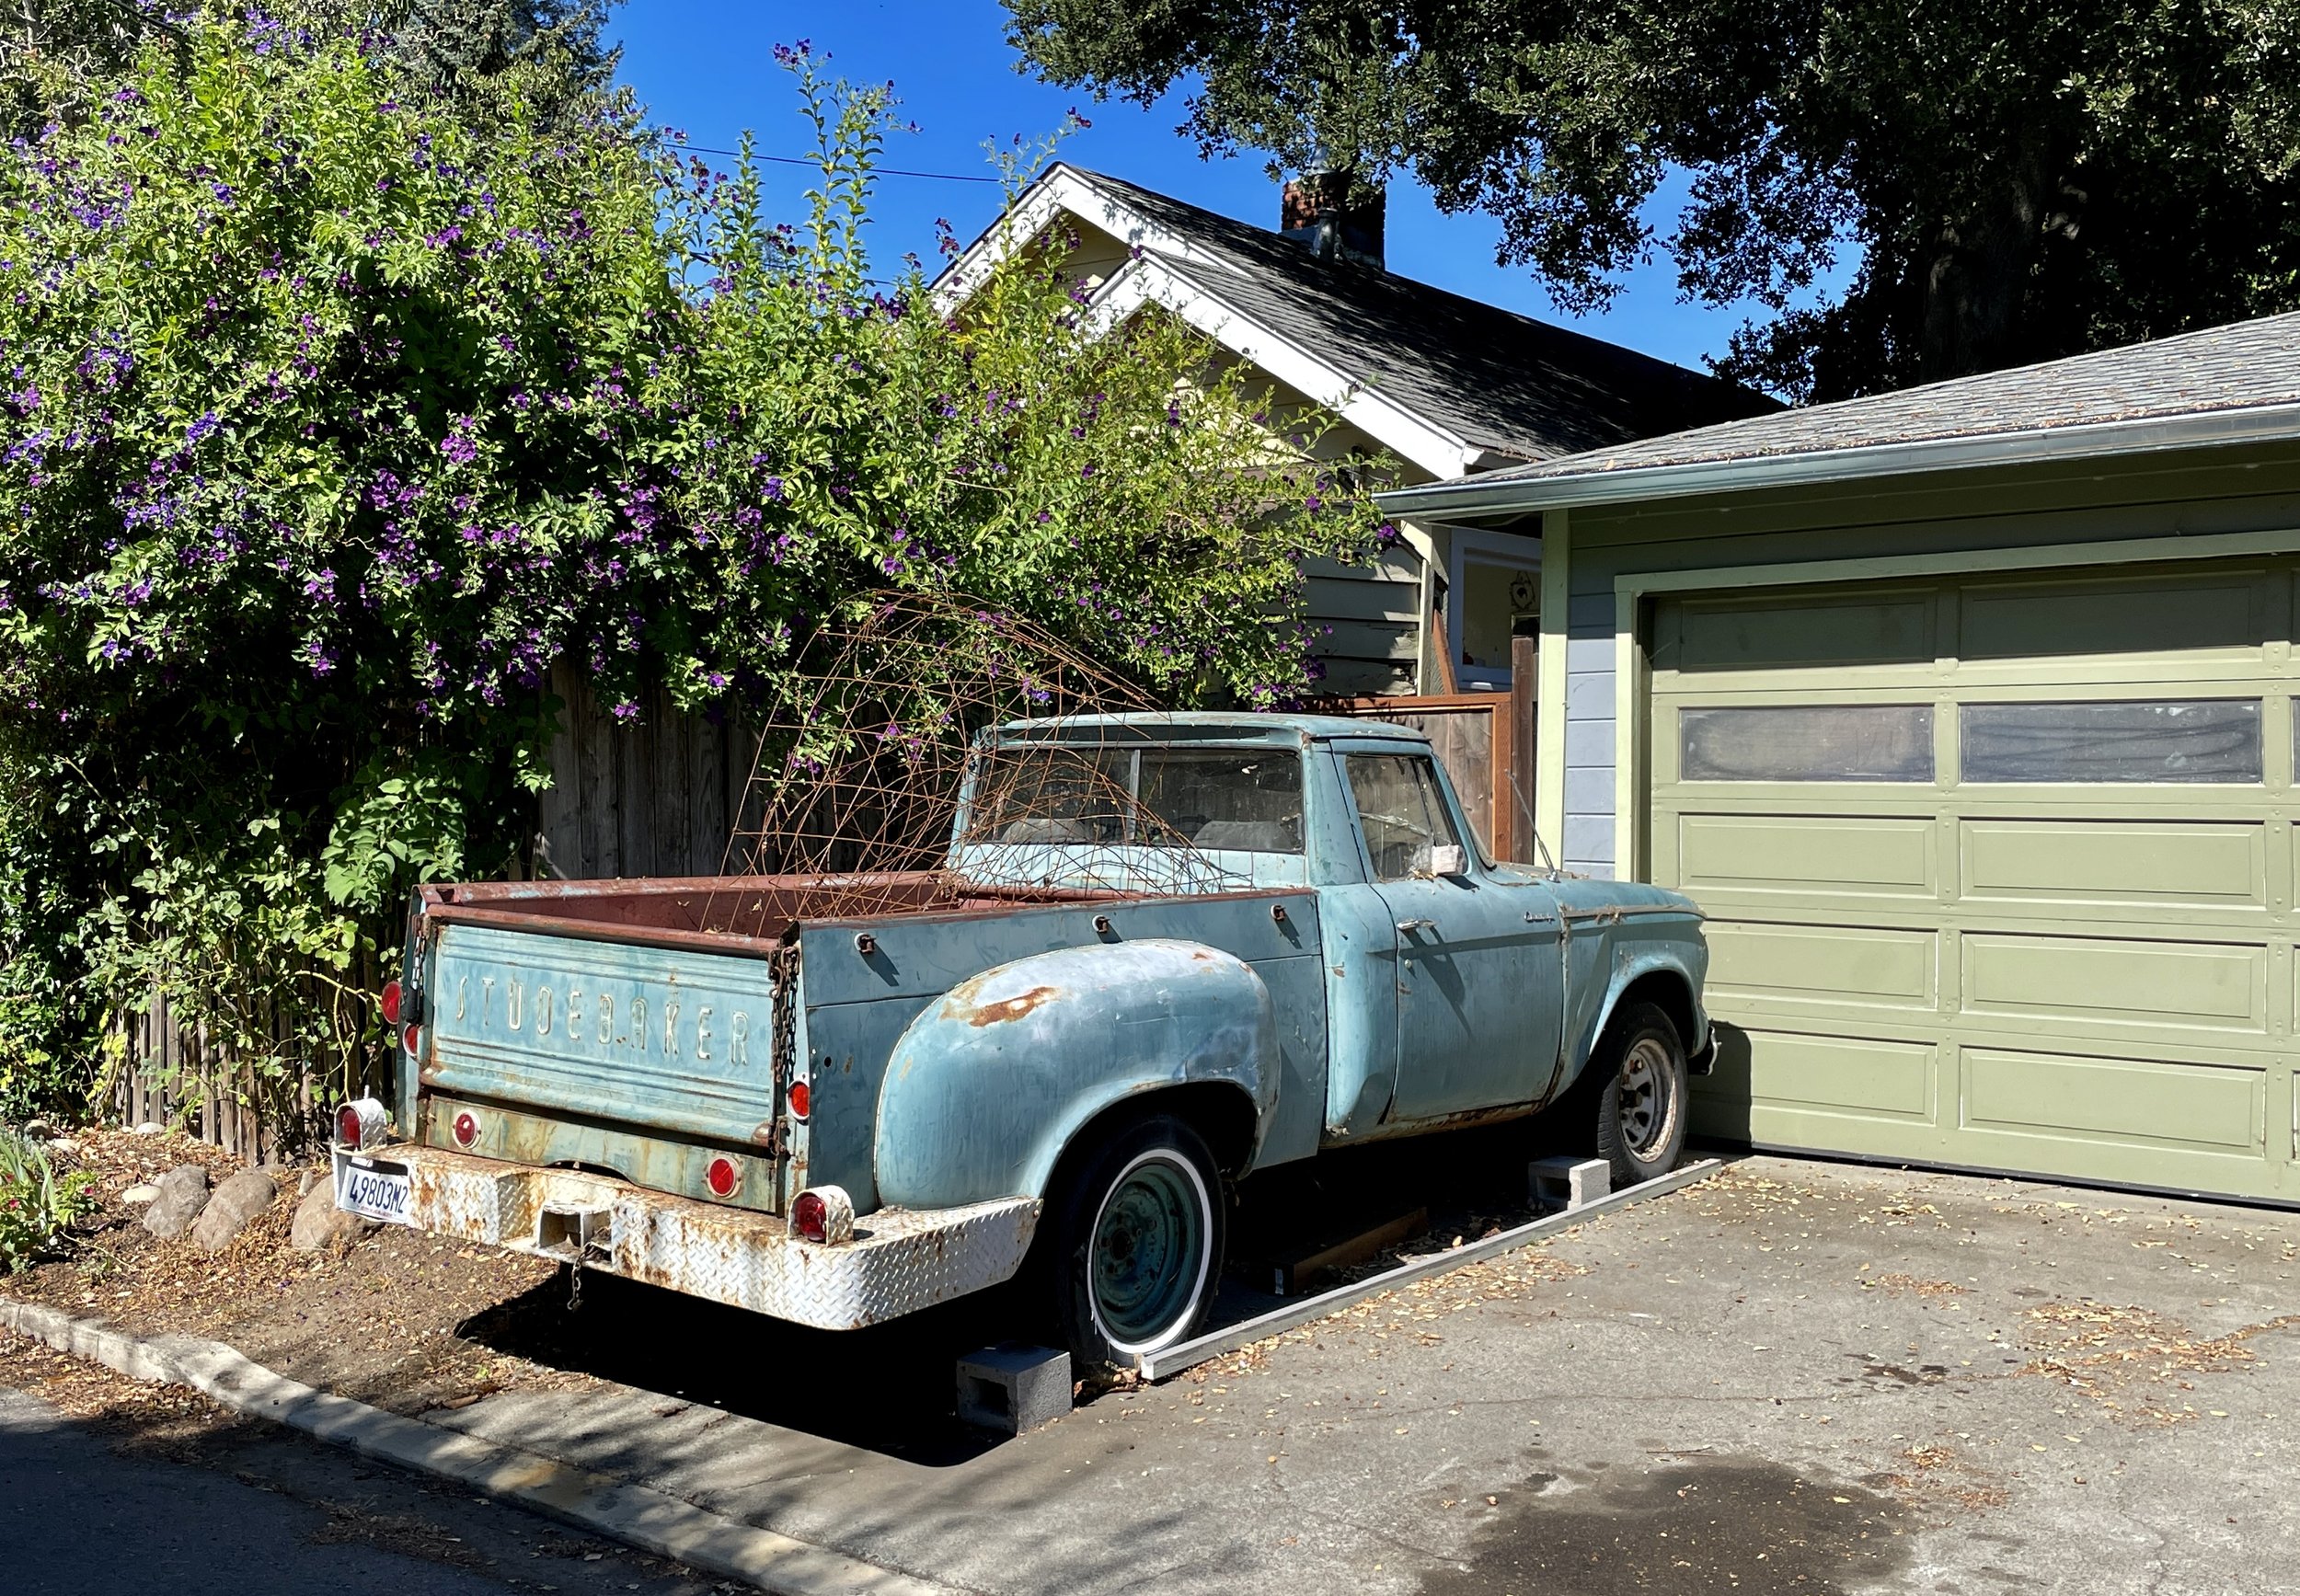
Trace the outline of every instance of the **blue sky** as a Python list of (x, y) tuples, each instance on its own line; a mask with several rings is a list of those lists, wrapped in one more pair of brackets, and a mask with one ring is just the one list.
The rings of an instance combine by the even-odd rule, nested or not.
[[(831, 5), (752, 0), (626, 0), (609, 28), (624, 45), (623, 74), (658, 121), (684, 130), (695, 144), (732, 148), (743, 129), (754, 131), (763, 155), (804, 156), (811, 134), (771, 47), (804, 38), (831, 56), (830, 71), (861, 83), (891, 80), (919, 133), (896, 137), (885, 155), (886, 166), (978, 177), (990, 174), (984, 142), (1033, 141), (1058, 128), (1075, 103), (1094, 123), (1064, 143), (1063, 156), (1258, 224), (1275, 225), (1278, 195), (1257, 154), (1208, 162), (1175, 129), (1184, 115), (1178, 97), (1150, 110), (1113, 102), (1099, 105), (1017, 73), (998, 0), (835, 0)], [(1482, 215), (1441, 216), (1423, 191), (1399, 184), (1389, 195), (1386, 257), (1391, 270), (1547, 319), (1567, 322), (1527, 272), (1494, 265), (1495, 224)], [(1722, 350), (1744, 315), (1678, 303), (1673, 270), (1662, 259), (1635, 273), (1607, 313), (1571, 321), (1583, 330), (1692, 367)], [(872, 248), (885, 260), (911, 250), (930, 257), (935, 218), (946, 217), (969, 239), (994, 219), (1000, 199), (995, 184), (887, 177), (879, 189)], [(797, 166), (763, 167), (780, 214), (798, 221), (810, 174)]]

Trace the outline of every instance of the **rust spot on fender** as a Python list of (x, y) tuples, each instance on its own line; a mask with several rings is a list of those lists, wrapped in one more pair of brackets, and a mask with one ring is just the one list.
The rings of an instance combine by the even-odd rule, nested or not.
[(965, 1012), (969, 1025), (977, 1028), (1020, 1019), (1061, 994), (1060, 989), (1048, 985), (1040, 985), (1010, 998), (972, 1007)]

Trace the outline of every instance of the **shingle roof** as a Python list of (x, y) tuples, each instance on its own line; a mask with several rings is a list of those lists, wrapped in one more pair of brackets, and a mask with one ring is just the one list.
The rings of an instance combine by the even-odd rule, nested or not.
[(1480, 485), (1882, 447), (2138, 421), (2300, 402), (2300, 313), (2291, 313), (2014, 369), (1960, 378), (1902, 391), (1713, 425), (1486, 474)]
[(1188, 257), (1154, 249), (1166, 268), (1279, 337), (1317, 354), (1351, 381), (1385, 396), (1478, 448), (1535, 462), (1778, 408), (1765, 396), (1629, 350), (1355, 262), (1320, 258), (1299, 242), (1110, 177), (1072, 168), (1082, 179), (1189, 245)]

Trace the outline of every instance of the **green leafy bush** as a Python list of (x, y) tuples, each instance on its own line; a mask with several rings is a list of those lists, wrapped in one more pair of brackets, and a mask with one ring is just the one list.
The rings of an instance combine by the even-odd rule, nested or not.
[(882, 283), (860, 246), (873, 161), (891, 109), (884, 95), (824, 83), (803, 51), (783, 55), (822, 140), (823, 179), (803, 228), (771, 223), (748, 161), (721, 175), (624, 119), (548, 124), (512, 107), (484, 138), (413, 81), (387, 45), (219, 11), (187, 18), (76, 114), (0, 158), (0, 1101), (47, 1105), (64, 1075), (86, 1097), (96, 1016), (161, 993), (222, 1052), (277, 1075), (300, 1060), (353, 1074), (377, 1034), (369, 993), (397, 953), (397, 906), (418, 880), (523, 869), (556, 718), (548, 673), (565, 660), (626, 719), (662, 687), (684, 710), (722, 714), (770, 694), (825, 617), (885, 587), (961, 592), (1036, 621), (1170, 701), (1277, 703), (1310, 685), (1300, 606), (1305, 557), (1351, 557), (1378, 535), (1367, 499), (1318, 462), (1320, 418), (1288, 417), (1293, 446), (1267, 447), (1271, 405), (1186, 328), (1153, 316), (1096, 327), (1033, 240), (958, 313), (935, 304), (915, 270)]
[(37, 1260), (55, 1248), (70, 1223), (98, 1207), (92, 1192), (96, 1177), (83, 1171), (59, 1176), (45, 1148), (19, 1132), (0, 1128), (0, 1274), (11, 1273)]

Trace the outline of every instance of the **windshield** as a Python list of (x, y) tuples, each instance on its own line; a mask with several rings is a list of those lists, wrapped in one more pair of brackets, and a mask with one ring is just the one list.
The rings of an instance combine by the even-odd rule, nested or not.
[(1299, 758), (1292, 750), (1151, 746), (1135, 749), (1086, 749), (1024, 743), (1000, 747), (978, 763), (973, 802), (964, 840), (970, 843), (1118, 845), (1292, 854), (1303, 853), (1303, 789)]

